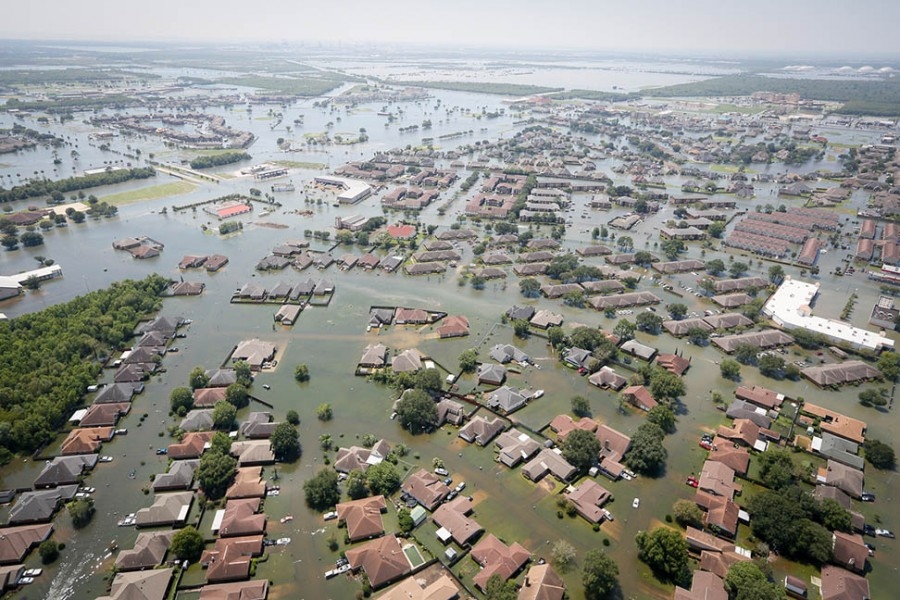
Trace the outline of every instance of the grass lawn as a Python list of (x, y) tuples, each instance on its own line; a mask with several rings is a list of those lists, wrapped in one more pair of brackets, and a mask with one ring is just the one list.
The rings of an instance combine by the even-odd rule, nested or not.
[(712, 109), (712, 113), (726, 113), (735, 112), (750, 115), (757, 114), (763, 112), (767, 108), (760, 106), (740, 106), (732, 104), (720, 104)]
[[(712, 171), (724, 173), (736, 173), (739, 171), (739, 167), (734, 165), (724, 165), (716, 164), (710, 166), (710, 170)], [(744, 172), (748, 174), (756, 173), (757, 172), (753, 169), (744, 168)]]
[(177, 181), (109, 195), (100, 199), (114, 205), (124, 205), (146, 200), (151, 200), (189, 193), (197, 187), (196, 185), (185, 181)]

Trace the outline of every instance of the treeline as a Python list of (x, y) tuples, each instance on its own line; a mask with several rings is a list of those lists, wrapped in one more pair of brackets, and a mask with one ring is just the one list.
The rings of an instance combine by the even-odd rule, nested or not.
[(45, 196), (51, 196), (53, 192), (66, 193), (95, 187), (120, 183), (134, 179), (143, 179), (155, 176), (156, 172), (152, 167), (108, 170), (101, 173), (67, 178), (55, 181), (51, 180), (41, 180), (7, 189), (0, 187), (0, 202), (7, 202)]
[(34, 85), (66, 83), (94, 83), (98, 82), (125, 79), (158, 79), (159, 75), (112, 70), (74, 69), (49, 69), (47, 70), (12, 70), (0, 72), (0, 85), (8, 86), (23, 85)]
[(856, 108), (855, 114), (879, 114), (867, 110), (893, 111), (893, 115), (900, 112), (900, 81), (836, 80), (776, 78), (757, 75), (736, 75), (645, 90), (641, 93), (646, 96), (665, 97), (728, 96), (746, 96), (756, 92), (765, 91), (784, 94), (797, 93), (804, 99), (847, 103), (840, 112), (848, 112), (848, 108)]
[(161, 309), (160, 294), (170, 282), (159, 275), (152, 275), (140, 281), (128, 280), (112, 284), (108, 289), (95, 291), (68, 302), (0, 323), (0, 462), (8, 462), (14, 452), (30, 452), (52, 441), (58, 431), (81, 403), (85, 388), (95, 383), (101, 370), (101, 359), (111, 351), (120, 348), (131, 337), (138, 322)]
[(118, 94), (101, 97), (71, 98), (48, 100), (22, 101), (16, 98), (11, 98), (4, 104), (0, 105), (0, 111), (7, 111), (13, 109), (24, 111), (42, 111), (50, 113), (67, 112), (74, 110), (84, 110), (103, 107), (112, 108), (122, 108), (135, 104), (135, 99), (125, 95)]
[(220, 154), (201, 156), (190, 161), (190, 167), (193, 169), (203, 169), (218, 166), (227, 165), (245, 160), (249, 160), (253, 157), (245, 152), (228, 152)]
[(642, 95), (633, 93), (608, 92), (593, 90), (574, 89), (553, 94), (549, 94), (548, 97), (556, 100), (572, 100), (576, 99), (612, 102), (621, 102), (629, 100), (639, 99)]
[(562, 89), (532, 85), (520, 84), (477, 82), (443, 81), (431, 82), (407, 81), (405, 82), (396, 82), (396, 85), (449, 90), (453, 91), (505, 95), (524, 96), (542, 93), (563, 91)]

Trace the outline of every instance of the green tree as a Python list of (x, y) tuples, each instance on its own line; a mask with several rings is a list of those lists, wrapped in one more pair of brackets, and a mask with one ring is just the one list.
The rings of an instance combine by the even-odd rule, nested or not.
[(192, 390), (187, 387), (176, 387), (170, 394), (170, 406), (172, 411), (178, 415), (182, 416), (193, 407), (194, 402)]
[(656, 476), (662, 472), (667, 458), (667, 452), (663, 444), (664, 432), (656, 423), (645, 422), (639, 426), (636, 432), (632, 437), (631, 445), (624, 457), (624, 463), (636, 472), (650, 476)]
[(562, 454), (565, 459), (582, 473), (587, 472), (591, 467), (595, 465), (598, 459), (600, 448), (600, 443), (594, 434), (588, 431), (576, 429), (570, 432), (566, 437), (562, 445)]
[(230, 385), (226, 388), (226, 394), (225, 399), (237, 409), (243, 408), (249, 405), (249, 390), (242, 384), (237, 382)]
[(713, 259), (705, 262), (705, 269), (710, 275), (716, 276), (725, 271), (726, 267), (725, 263), (720, 259)]
[(236, 361), (233, 365), (236, 377), (236, 381), (246, 387), (250, 386), (253, 380), (252, 371), (248, 363), (244, 361)]
[(660, 248), (669, 260), (673, 261), (677, 259), (679, 254), (685, 250), (686, 246), (683, 241), (675, 239), (669, 239), (664, 241), (660, 244)]
[(710, 236), (714, 238), (721, 238), (724, 233), (726, 227), (724, 223), (720, 221), (715, 221), (710, 224), (707, 230)]
[(207, 498), (214, 501), (222, 498), (233, 481), (237, 471), (237, 460), (229, 455), (209, 450), (202, 454), (196, 473), (199, 484)]
[(443, 385), (443, 379), (440, 372), (436, 369), (432, 368), (427, 368), (419, 371), (414, 375), (414, 387), (419, 390), (435, 394), (441, 392)]
[(648, 265), (652, 262), (653, 258), (652, 253), (645, 251), (639, 251), (635, 253), (633, 259), (635, 264), (642, 266)]
[(530, 325), (528, 321), (524, 319), (514, 319), (512, 323), (515, 336), (519, 338), (524, 339), (528, 337), (530, 333)]
[(95, 512), (94, 504), (92, 498), (82, 498), (69, 503), (67, 507), (74, 528), (79, 529), (84, 527), (89, 524)]
[(590, 402), (584, 397), (579, 395), (580, 396), (574, 396), (571, 400), (571, 409), (573, 414), (578, 417), (589, 417), (591, 414)]
[(659, 333), (661, 329), (663, 321), (663, 318), (653, 312), (645, 311), (637, 315), (635, 323), (637, 329), (654, 335)]
[(698, 528), (702, 528), (703, 515), (703, 511), (698, 507), (696, 503), (690, 500), (682, 499), (674, 503), (672, 509), (674, 518), (677, 523), (685, 528), (689, 526)]
[(791, 486), (795, 482), (796, 476), (796, 471), (790, 453), (783, 450), (772, 450), (759, 455), (760, 479), (767, 488), (778, 490)]
[(660, 369), (656, 369), (653, 373), (650, 382), (650, 390), (653, 397), (659, 401), (665, 399), (674, 399), (685, 394), (685, 385), (683, 379), (667, 371)]
[(634, 246), (632, 237), (628, 236), (620, 236), (617, 241), (617, 246), (623, 250), (628, 251), (632, 250)]
[(876, 365), (878, 369), (887, 380), (892, 381), (896, 381), (899, 376), (900, 378), (900, 354), (893, 352), (883, 352), (880, 357)]
[(304, 382), (309, 381), (310, 377), (309, 369), (306, 364), (298, 364), (295, 368), (294, 373), (294, 377), (297, 382)]
[(758, 348), (751, 344), (743, 343), (736, 346), (733, 355), (738, 362), (746, 365), (755, 364), (757, 361), (757, 356)]
[(780, 356), (768, 353), (760, 357), (758, 362), (760, 373), (766, 376), (779, 379), (783, 377), (784, 368), (786, 367), (784, 359)]
[(565, 335), (561, 327), (554, 326), (548, 328), (547, 332), (548, 340), (550, 344), (553, 348), (557, 348), (565, 343)]
[(614, 334), (622, 340), (629, 340), (633, 338), (636, 329), (636, 325), (627, 319), (623, 319), (618, 322), (613, 331)]
[(205, 371), (202, 367), (198, 366), (191, 370), (189, 377), (189, 384), (192, 390), (204, 388), (208, 385), (209, 379), (206, 375)]
[(282, 422), (277, 425), (270, 436), (271, 449), (277, 460), (290, 463), (295, 461), (301, 455), (301, 447), (299, 439), (299, 434), (296, 428), (288, 422)]
[(458, 358), (460, 371), (463, 373), (472, 373), (477, 369), (478, 359), (478, 351), (474, 348), (469, 348), (461, 353)]
[(754, 561), (739, 561), (731, 565), (724, 581), (729, 600), (781, 600), (785, 597), (782, 589), (776, 584), (770, 581)]
[(517, 600), (518, 592), (515, 580), (510, 580), (504, 581), (499, 575), (494, 574), (487, 581), (485, 587), (485, 600)]
[(370, 496), (369, 492), (366, 475), (362, 470), (354, 470), (350, 472), (346, 481), (346, 488), (348, 497), (353, 500), (364, 498)]
[(877, 469), (886, 470), (893, 470), (896, 461), (894, 449), (888, 444), (876, 439), (867, 439), (864, 444), (864, 451), (865, 459)]
[(231, 444), (232, 446), (232, 440), (229, 435), (221, 431), (215, 432), (211, 441), (209, 450), (213, 452), (227, 455), (230, 454)]
[(659, 426), (665, 433), (670, 434), (675, 432), (676, 428), (676, 416), (673, 410), (668, 406), (664, 404), (659, 404), (651, 408), (647, 415), (647, 420)]
[(772, 265), (768, 270), (768, 274), (770, 282), (774, 284), (778, 284), (784, 279), (785, 275), (784, 269), (779, 265)]
[(381, 463), (370, 466), (366, 473), (366, 477), (368, 486), (372, 493), (376, 495), (380, 494), (385, 496), (389, 496), (399, 488), (401, 482), (400, 477), (394, 465), (387, 461), (382, 461)]
[(672, 303), (667, 306), (667, 310), (672, 319), (681, 320), (687, 315), (688, 311), (688, 307), (681, 303)]
[(582, 583), (584, 587), (586, 600), (604, 600), (611, 597), (618, 585), (618, 579), (619, 570), (613, 559), (602, 549), (596, 548), (589, 551), (585, 556), (582, 569)]
[(704, 346), (708, 341), (710, 336), (708, 331), (702, 327), (692, 326), (687, 330), (686, 335), (691, 344), (699, 346)]
[(551, 551), (551, 561), (553, 566), (559, 571), (564, 573), (571, 569), (575, 562), (576, 556), (576, 549), (572, 544), (565, 540), (559, 539), (553, 545)]
[(869, 388), (863, 391), (858, 394), (858, 398), (861, 405), (869, 407), (872, 406), (884, 406), (889, 402), (883, 390)]
[(330, 421), (333, 417), (333, 411), (331, 405), (328, 403), (323, 403), (318, 406), (316, 410), (317, 418), (322, 421)]
[(38, 246), (43, 245), (44, 241), (43, 237), (40, 233), (32, 231), (26, 231), (20, 236), (21, 242), (25, 247), (34, 247)]
[(338, 484), (338, 477), (336, 472), (332, 469), (328, 468), (320, 471), (315, 476), (304, 483), (305, 500), (308, 506), (320, 512), (323, 512), (335, 506), (340, 500), (341, 493)]
[(415, 527), (415, 523), (411, 516), (410, 510), (404, 507), (398, 510), (398, 525), (402, 533), (407, 534), (411, 533)]
[(39, 545), (38, 550), (40, 556), (43, 564), (52, 564), (59, 556), (59, 548), (56, 542), (50, 539), (44, 541)]
[(194, 526), (189, 525), (179, 530), (173, 537), (170, 546), (170, 551), (178, 560), (186, 560), (190, 562), (195, 562), (199, 560), (204, 549), (204, 539), (202, 535)]
[(520, 280), (519, 285), (520, 292), (523, 296), (531, 298), (536, 297), (540, 294), (541, 283), (537, 280), (531, 277)]
[(220, 400), (214, 405), (212, 416), (214, 428), (220, 430), (227, 431), (231, 430), (236, 418), (237, 410), (234, 405), (224, 400)]
[(842, 507), (835, 499), (827, 498), (820, 502), (817, 508), (816, 520), (822, 524), (827, 530), (836, 531), (850, 532), (852, 527), (852, 520), (850, 512)]
[(299, 415), (296, 410), (290, 409), (292, 410), (287, 411), (286, 416), (286, 421), (292, 425), (296, 426), (300, 424), (300, 419)]
[(635, 539), (638, 549), (638, 558), (649, 566), (659, 580), (683, 585), (690, 581), (691, 574), (689, 566), (689, 558), (687, 542), (678, 531), (664, 527), (658, 527), (648, 532), (639, 532)]
[(749, 268), (747, 264), (740, 261), (734, 261), (729, 267), (728, 271), (732, 278), (738, 278), (745, 274)]
[(437, 423), (437, 411), (436, 404), (428, 394), (421, 390), (410, 390), (405, 392), (396, 407), (399, 421), (402, 427), (411, 433), (415, 434), (432, 431)]

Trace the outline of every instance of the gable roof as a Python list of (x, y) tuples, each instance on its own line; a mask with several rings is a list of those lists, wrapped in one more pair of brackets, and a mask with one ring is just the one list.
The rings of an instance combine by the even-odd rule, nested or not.
[(242, 467), (238, 469), (233, 483), (226, 492), (226, 499), (259, 498), (263, 498), (266, 494), (266, 484), (262, 477), (262, 466), (250, 466), (248, 467)]
[(352, 569), (356, 570), (362, 568), (365, 572), (373, 588), (378, 588), (402, 577), (411, 571), (411, 566), (396, 536), (388, 535), (347, 550), (346, 557)]
[(135, 523), (137, 527), (147, 527), (161, 525), (168, 525), (185, 522), (193, 502), (193, 492), (186, 491), (156, 495), (152, 505), (137, 511), (135, 515)]
[(177, 532), (173, 530), (146, 532), (139, 533), (132, 549), (121, 551), (115, 560), (115, 568), (119, 571), (128, 571), (152, 568), (161, 564), (174, 536)]
[(189, 489), (193, 483), (194, 473), (199, 465), (199, 460), (194, 459), (190, 460), (175, 460), (171, 463), (167, 472), (156, 476), (151, 486), (154, 491), (161, 491), (181, 489)]
[(188, 432), (184, 434), (182, 441), (178, 443), (170, 444), (167, 449), (168, 457), (174, 460), (198, 458), (208, 446), (214, 436), (214, 432), (210, 431), (204, 431), (200, 432)]
[(263, 535), (249, 535), (251, 536), (221, 538), (217, 539), (213, 548), (204, 550), (200, 560), (201, 564), (207, 568), (206, 577), (208, 582), (223, 582), (249, 578), (252, 557), (261, 555), (263, 550)]
[(502, 581), (506, 581), (521, 569), (531, 557), (530, 552), (518, 543), (514, 543), (508, 546), (492, 534), (488, 534), (471, 550), (470, 555), (482, 568), (473, 578), (473, 583), (484, 592), (489, 578), (494, 575), (498, 575)]
[(384, 533), (384, 529), (381, 514), (386, 511), (387, 506), (383, 495), (371, 497), (336, 504), (336, 510), (339, 520), (345, 522), (349, 539), (353, 542), (378, 536)]
[(0, 528), (0, 565), (21, 563), (32, 548), (50, 537), (53, 530), (52, 523), (40, 524)]
[(166, 598), (173, 572), (171, 568), (158, 569), (120, 573), (116, 574), (110, 589), (110, 595), (99, 597), (95, 600), (162, 600)]
[(459, 430), (459, 437), (470, 443), (474, 442), (481, 446), (485, 446), (504, 429), (505, 425), (504, 421), (497, 416), (490, 420), (480, 415), (478, 415)]
[(565, 596), (566, 588), (563, 580), (548, 563), (532, 565), (525, 576), (524, 583), (517, 596), (517, 600), (562, 600)]
[(436, 475), (424, 469), (421, 469), (413, 474), (402, 484), (402, 489), (414, 498), (424, 507), (429, 510), (433, 510), (450, 492), (450, 488)]
[(42, 471), (32, 484), (36, 488), (55, 487), (61, 485), (69, 485), (78, 483), (80, 477), (84, 471), (90, 471), (96, 464), (99, 457), (95, 454), (85, 454), (81, 455), (56, 457), (46, 463)]
[(257, 498), (246, 498), (242, 499), (228, 499), (220, 521), (218, 532), (221, 537), (246, 536), (265, 533), (266, 529), (266, 515), (258, 512), (261, 500)]
[(471, 500), (465, 496), (458, 496), (453, 500), (443, 504), (436, 509), (433, 515), (433, 519), (436, 524), (449, 532), (454, 542), (463, 547), (482, 532), (483, 528), (474, 520), (468, 517), (473, 509)]

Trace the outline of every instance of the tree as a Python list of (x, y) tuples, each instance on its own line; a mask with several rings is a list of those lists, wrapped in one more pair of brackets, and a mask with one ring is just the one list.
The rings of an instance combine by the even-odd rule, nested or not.
[(277, 425), (270, 436), (271, 449), (276, 459), (282, 462), (293, 462), (301, 455), (301, 447), (299, 439), (299, 434), (296, 428), (288, 422), (282, 422)]
[(459, 356), (459, 368), (462, 373), (472, 373), (477, 369), (478, 359), (478, 353), (475, 348), (471, 348), (462, 352)]
[(646, 422), (641, 425), (633, 436), (631, 445), (623, 460), (630, 468), (639, 473), (651, 476), (656, 476), (662, 472), (667, 458), (667, 452), (662, 443), (665, 435), (664, 431), (654, 423)]
[(59, 556), (59, 547), (56, 542), (50, 539), (44, 541), (39, 545), (38, 550), (40, 556), (43, 564), (49, 564), (55, 561)]
[(69, 503), (67, 507), (74, 528), (79, 529), (84, 527), (89, 524), (95, 512), (94, 504), (92, 498), (82, 498)]
[(702, 327), (692, 326), (686, 332), (687, 339), (693, 344), (699, 346), (704, 346), (708, 341), (710, 336), (708, 331)]
[(243, 408), (249, 405), (249, 390), (242, 384), (237, 382), (230, 385), (226, 388), (226, 394), (225, 399), (237, 409)]
[(430, 431), (437, 425), (437, 411), (436, 404), (428, 394), (421, 390), (410, 390), (405, 392), (397, 405), (398, 418), (402, 427), (411, 433), (416, 434)]
[(520, 280), (519, 285), (520, 292), (523, 296), (531, 298), (536, 297), (540, 294), (541, 283), (537, 280), (531, 277)]
[(287, 411), (286, 416), (286, 421), (292, 425), (296, 426), (300, 424), (300, 419), (299, 415), (296, 410), (290, 409), (292, 410)]
[(735, 358), (739, 363), (747, 365), (754, 364), (757, 362), (757, 357), (758, 347), (748, 343), (743, 343), (736, 346), (733, 354)]
[(681, 303), (672, 303), (667, 306), (667, 310), (672, 319), (679, 320), (683, 319), (687, 315), (688, 311), (688, 307)]
[(308, 365), (304, 364), (298, 364), (295, 368), (294, 373), (294, 377), (297, 382), (304, 382), (309, 381), (310, 377)]
[(600, 236), (600, 228), (595, 226), (591, 232), (592, 241), (593, 240), (597, 240)]
[(674, 503), (672, 509), (674, 518), (677, 523), (685, 528), (689, 526), (693, 527), (702, 528), (703, 512), (694, 501), (682, 499)]
[(400, 477), (394, 465), (387, 461), (383, 461), (375, 465), (370, 466), (366, 473), (367, 482), (369, 488), (373, 494), (388, 496), (399, 489), (401, 481)]
[(230, 431), (236, 419), (237, 410), (234, 405), (224, 400), (220, 400), (214, 405), (212, 416), (214, 430), (215, 429), (226, 431)]
[(826, 498), (819, 503), (816, 518), (825, 528), (831, 531), (837, 531), (850, 532), (852, 527), (852, 518), (850, 512), (842, 507), (837, 501), (831, 498)]
[(780, 600), (784, 599), (784, 593), (778, 585), (770, 581), (754, 561), (739, 561), (731, 565), (724, 581), (729, 600)]
[(660, 244), (660, 248), (669, 260), (673, 261), (677, 259), (679, 254), (686, 249), (686, 245), (682, 240), (674, 239), (667, 239)]
[(208, 450), (202, 454), (196, 473), (199, 484), (207, 498), (214, 501), (223, 497), (234, 479), (237, 469), (237, 460), (229, 455), (219, 452)]
[(516, 600), (518, 596), (518, 592), (515, 580), (505, 580), (495, 573), (487, 581), (485, 587), (485, 600)]
[(40, 233), (32, 231), (27, 231), (20, 236), (23, 246), (28, 247), (34, 247), (38, 246), (43, 245), (44, 241), (43, 237)]
[(665, 399), (674, 399), (685, 394), (685, 385), (683, 379), (667, 371), (660, 369), (653, 370), (653, 373), (650, 382), (650, 390), (653, 397), (659, 401)]
[(232, 441), (228, 434), (221, 431), (216, 431), (210, 443), (210, 451), (228, 455), (230, 452)]
[(350, 472), (346, 481), (346, 488), (348, 497), (353, 500), (364, 498), (369, 496), (369, 492), (366, 475), (363, 471), (357, 469)]
[(893, 352), (883, 352), (880, 357), (876, 365), (878, 369), (887, 380), (892, 381), (896, 381), (899, 376), (900, 378), (900, 354)]
[(418, 371), (414, 376), (413, 385), (416, 389), (425, 391), (431, 393), (439, 393), (443, 387), (443, 380), (439, 370), (432, 368), (426, 368)]
[(613, 331), (614, 335), (618, 336), (622, 340), (629, 340), (633, 338), (636, 329), (636, 325), (627, 319), (623, 319), (618, 322)]
[(785, 365), (784, 372), (784, 377), (788, 379), (796, 381), (800, 378), (801, 374), (801, 370), (796, 364), (791, 363)]
[(640, 330), (654, 335), (659, 333), (661, 329), (663, 321), (663, 318), (653, 312), (646, 311), (641, 313), (636, 317), (635, 326)]
[(333, 417), (333, 411), (331, 405), (328, 403), (323, 403), (318, 406), (316, 410), (317, 418), (322, 421), (330, 421)]
[(633, 260), (635, 264), (643, 266), (648, 265), (652, 262), (653, 258), (652, 253), (645, 251), (639, 251), (634, 254)]
[(398, 525), (402, 533), (407, 534), (411, 533), (415, 527), (415, 523), (411, 516), (410, 510), (404, 507), (398, 510)]
[(574, 564), (576, 557), (576, 550), (574, 546), (567, 541), (560, 539), (555, 542), (551, 550), (551, 562), (556, 569), (561, 572), (567, 572)]
[(181, 529), (173, 536), (170, 547), (170, 551), (174, 554), (177, 559), (191, 562), (195, 562), (199, 560), (204, 549), (204, 539), (202, 535), (194, 526), (189, 525)]
[(594, 434), (588, 431), (575, 429), (568, 434), (562, 446), (562, 454), (565, 459), (582, 473), (586, 472), (595, 465), (598, 459), (600, 448), (600, 443)]
[(252, 371), (250, 365), (245, 361), (238, 361), (233, 364), (237, 382), (240, 383), (246, 387), (250, 386), (253, 380)]
[(886, 390), (876, 389), (870, 389), (872, 388), (861, 391), (858, 395), (858, 398), (861, 405), (869, 407), (874, 406), (884, 406), (888, 403)]
[(571, 409), (573, 414), (578, 417), (589, 417), (591, 414), (591, 409), (589, 401), (581, 395), (571, 398)]
[(720, 221), (715, 221), (710, 224), (707, 231), (711, 237), (716, 238), (721, 238), (724, 232), (726, 227), (724, 223)]
[(651, 408), (647, 415), (647, 420), (659, 426), (665, 433), (670, 434), (675, 432), (676, 428), (676, 417), (674, 411), (668, 406), (664, 404), (659, 404)]
[(180, 416), (182, 416), (193, 407), (194, 400), (192, 390), (187, 387), (176, 387), (170, 394), (170, 406), (172, 411)]
[(557, 348), (563, 344), (565, 340), (565, 335), (561, 327), (555, 326), (547, 328), (547, 334), (548, 340), (550, 344), (553, 348)]
[(791, 457), (789, 453), (783, 450), (772, 450), (759, 455), (760, 474), (760, 478), (763, 484), (767, 487), (774, 490), (779, 490), (788, 487), (794, 483), (796, 476), (795, 468)]
[(628, 236), (622, 236), (618, 238), (617, 243), (618, 247), (626, 251), (632, 250), (634, 246), (632, 237)]
[(705, 269), (710, 275), (716, 276), (725, 271), (726, 267), (724, 263), (721, 259), (713, 259), (705, 262)]
[(585, 589), (585, 600), (603, 600), (610, 597), (618, 584), (617, 578), (619, 573), (618, 567), (612, 558), (602, 549), (596, 548), (589, 551), (585, 556), (582, 571), (582, 583)]
[(895, 465), (895, 453), (892, 447), (888, 444), (875, 439), (867, 439), (864, 444), (864, 449), (865, 459), (872, 464), (873, 467), (883, 470), (892, 470)]
[(740, 261), (734, 261), (729, 267), (728, 271), (732, 278), (736, 278), (740, 277), (747, 272), (749, 268), (747, 264)]
[(609, 236), (609, 232), (606, 226), (601, 226), (600, 229), (600, 238), (603, 239), (607, 239)]
[(741, 367), (740, 363), (732, 359), (723, 359), (720, 364), (720, 373), (723, 378), (738, 381), (740, 378)]
[(189, 384), (192, 390), (204, 388), (208, 385), (209, 381), (204, 369), (198, 366), (191, 370), (189, 377)]
[(340, 500), (340, 490), (338, 486), (338, 477), (336, 472), (332, 469), (328, 468), (321, 471), (304, 483), (305, 500), (308, 506), (320, 512), (323, 512), (335, 506)]
[(783, 373), (785, 366), (785, 362), (783, 358), (775, 354), (768, 353), (759, 358), (759, 367), (760, 373), (766, 376), (779, 379), (783, 377)]
[(784, 269), (779, 265), (773, 265), (768, 269), (768, 273), (769, 281), (774, 284), (778, 284), (784, 279), (785, 275)]
[(690, 580), (691, 574), (689, 567), (689, 559), (687, 542), (678, 531), (665, 527), (658, 527), (648, 532), (639, 532), (635, 539), (638, 549), (638, 558), (649, 566), (659, 580), (666, 582), (671, 582), (677, 584), (684, 584)]

